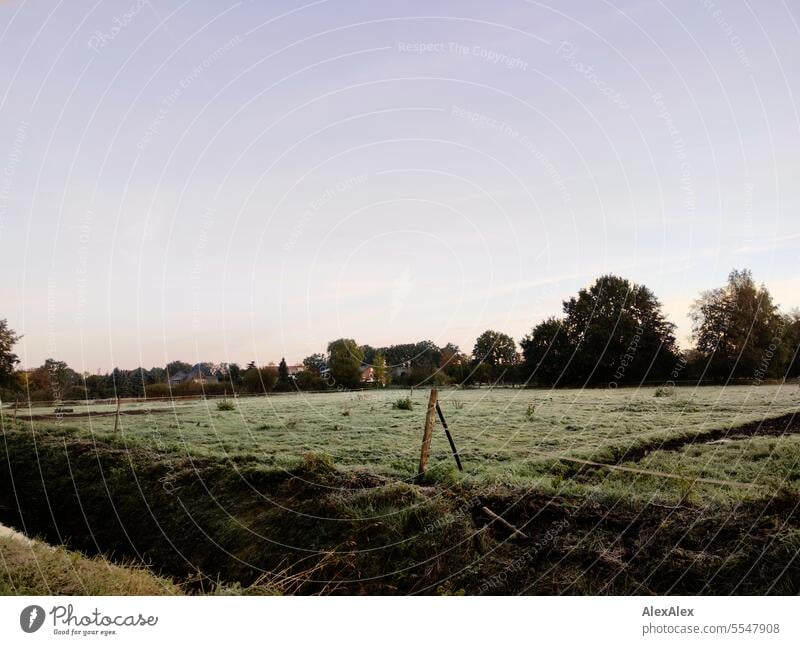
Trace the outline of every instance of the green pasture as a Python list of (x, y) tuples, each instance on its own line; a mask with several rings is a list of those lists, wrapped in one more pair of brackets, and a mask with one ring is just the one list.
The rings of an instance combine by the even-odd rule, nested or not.
[[(629, 494), (641, 495), (665, 490), (673, 494), (700, 494), (711, 486), (689, 486), (692, 478), (703, 477), (772, 485), (795, 482), (798, 470), (795, 458), (798, 446), (796, 438), (752, 437), (707, 444), (703, 434), (722, 428), (733, 428), (796, 412), (800, 403), (800, 388), (789, 385), (676, 388), (665, 393), (649, 388), (562, 390), (496, 389), (443, 389), (438, 396), (465, 466), (465, 474), (454, 474), (449, 446), (438, 422), (432, 445), (432, 475), (463, 479), (467, 483), (484, 484), (493, 482), (520, 485), (537, 482), (553, 486), (580, 484), (614, 491), (627, 486)], [(41, 407), (18, 410), (16, 423), (28, 425), (38, 432), (84, 437), (131, 448), (142, 447), (161, 453), (258, 462), (270, 468), (294, 468), (306, 453), (328, 454), (340, 469), (364, 469), (389, 477), (410, 478), (415, 475), (429, 390), (382, 390), (312, 394), (286, 394), (236, 399), (232, 410), (218, 411), (218, 399), (123, 403), (117, 431), (113, 404), (70, 405), (72, 412), (42, 419), (55, 410)], [(582, 460), (675, 474), (670, 479), (603, 468), (575, 474)], [(662, 443), (680, 437), (687, 445), (679, 449), (659, 450)], [(411, 395), (412, 410), (396, 409), (396, 400)], [(8, 421), (12, 413), (6, 408), (3, 416)]]

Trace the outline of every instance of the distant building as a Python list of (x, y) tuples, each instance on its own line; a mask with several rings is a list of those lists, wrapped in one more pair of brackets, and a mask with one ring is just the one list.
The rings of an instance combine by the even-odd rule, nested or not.
[(392, 378), (396, 379), (404, 377), (411, 374), (411, 363), (412, 362), (408, 361), (392, 367), (391, 370), (391, 374)]
[(187, 372), (182, 370), (170, 376), (168, 381), (169, 385), (174, 386), (184, 383), (197, 383), (201, 384), (216, 383), (220, 383), (220, 376), (218, 372), (212, 369), (207, 365), (201, 364), (197, 364)]
[(209, 368), (208, 365), (196, 364), (188, 374), (185, 382), (200, 383), (204, 384), (207, 383), (219, 383), (220, 381), (218, 373)]
[(174, 374), (175, 375), (170, 375), (168, 381), (169, 385), (173, 386), (178, 385), (182, 383), (187, 379), (188, 373), (182, 370)]

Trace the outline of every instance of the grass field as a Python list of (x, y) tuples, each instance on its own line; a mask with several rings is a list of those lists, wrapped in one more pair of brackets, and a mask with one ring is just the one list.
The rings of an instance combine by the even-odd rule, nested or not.
[[(465, 466), (459, 474), (440, 424), (434, 430), (431, 466), (423, 479), (416, 476), (428, 390), (415, 390), (410, 411), (393, 405), (410, 392), (398, 390), (240, 398), (230, 410), (218, 410), (217, 400), (125, 403), (115, 432), (114, 405), (70, 405), (72, 412), (56, 416), (53, 409), (4, 410), (0, 463), (0, 520), (91, 555), (99, 554), (142, 565), (172, 579), (191, 592), (274, 593), (682, 593), (799, 593), (800, 585), (800, 424), (795, 417), (800, 401), (797, 385), (680, 388), (658, 397), (655, 389), (584, 390), (444, 389), (440, 400)], [(498, 514), (524, 532), (522, 540), (496, 519)]]
[[(759, 486), (795, 485), (798, 480), (798, 445), (796, 437), (739, 436), (723, 431), (794, 413), (800, 408), (800, 388), (788, 385), (677, 388), (660, 397), (654, 389), (601, 389), (545, 391), (510, 389), (442, 390), (439, 398), (465, 465), (465, 473), (456, 474), (444, 434), (439, 426), (433, 436), (431, 477), (480, 485), (491, 483), (552, 487), (574, 486), (595, 488), (627, 495), (685, 496), (690, 482), (699, 478), (755, 484), (754, 488), (694, 483), (692, 493), (717, 498), (762, 494)], [(217, 410), (217, 400), (125, 404), (117, 433), (112, 405), (71, 406), (72, 411), (59, 418), (40, 418), (55, 411), (49, 408), (33, 408), (33, 428), (52, 434), (78, 436), (127, 447), (144, 447), (160, 453), (252, 461), (278, 469), (293, 469), (306, 453), (328, 454), (339, 469), (363, 469), (394, 478), (409, 479), (415, 476), (428, 390), (414, 391), (412, 410), (395, 409), (395, 401), (408, 395), (404, 390), (324, 394), (291, 394), (238, 399), (232, 411)], [(570, 477), (582, 461), (620, 465), (626, 470), (602, 469)], [(637, 470), (665, 472), (674, 478), (645, 474)]]

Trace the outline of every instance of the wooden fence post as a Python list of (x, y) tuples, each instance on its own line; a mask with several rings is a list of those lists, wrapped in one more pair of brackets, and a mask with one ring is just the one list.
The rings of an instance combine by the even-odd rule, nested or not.
[(436, 405), (438, 397), (437, 389), (434, 386), (431, 390), (427, 410), (423, 438), (420, 457), (419, 468), (418, 472), (420, 475), (425, 473), (428, 464), (430, 447), (435, 420), (436, 410)]
[(118, 396), (117, 398), (117, 402), (115, 420), (114, 433), (116, 433), (118, 429), (120, 413), (120, 400)]

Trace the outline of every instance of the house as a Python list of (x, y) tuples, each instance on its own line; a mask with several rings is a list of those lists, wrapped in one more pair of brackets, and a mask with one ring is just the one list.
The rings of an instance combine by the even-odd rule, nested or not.
[(178, 385), (182, 383), (187, 379), (188, 373), (182, 370), (181, 370), (174, 374), (169, 376), (168, 382), (170, 386), (174, 386)]
[(397, 379), (407, 376), (411, 373), (411, 361), (407, 361), (400, 364), (396, 365), (391, 368), (391, 374), (392, 378)]
[(305, 366), (302, 364), (297, 364), (295, 365), (287, 365), (288, 375), (291, 377), (295, 377), (299, 373), (305, 370)]
[(362, 365), (360, 369), (361, 375), (361, 382), (366, 384), (370, 384), (375, 383), (375, 375), (374, 368), (369, 365)]
[(199, 383), (203, 384), (210, 383), (219, 383), (220, 381), (218, 373), (214, 371), (206, 364), (199, 363), (194, 366), (187, 375), (185, 382)]
[(187, 372), (182, 370), (169, 377), (168, 382), (170, 386), (176, 386), (185, 383), (198, 383), (203, 384), (220, 382), (220, 378), (218, 372), (214, 370), (207, 364), (198, 363)]
[[(361, 365), (359, 369), (360, 373), (360, 381), (364, 384), (374, 384), (376, 381), (374, 368), (370, 365)], [(320, 373), (321, 378), (325, 380), (332, 380), (331, 369), (326, 367)]]

